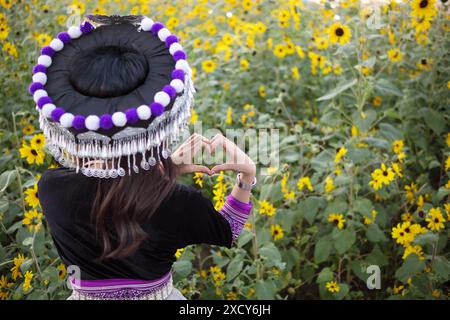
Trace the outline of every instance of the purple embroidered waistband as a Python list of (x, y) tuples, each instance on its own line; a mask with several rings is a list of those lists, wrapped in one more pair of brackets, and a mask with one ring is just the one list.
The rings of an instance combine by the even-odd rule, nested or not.
[(73, 289), (78, 293), (89, 297), (103, 299), (129, 299), (138, 298), (144, 295), (154, 295), (163, 298), (169, 294), (170, 294), (172, 282), (172, 275), (170, 271), (162, 277), (158, 279), (152, 280), (126, 279), (110, 279), (88, 280), (75, 280), (74, 278), (70, 279)]

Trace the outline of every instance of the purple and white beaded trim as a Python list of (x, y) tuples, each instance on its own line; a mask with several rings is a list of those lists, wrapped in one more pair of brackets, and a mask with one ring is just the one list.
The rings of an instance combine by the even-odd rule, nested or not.
[(253, 206), (251, 202), (247, 204), (240, 201), (236, 199), (230, 194), (226, 199), (225, 203), (219, 212), (228, 222), (230, 226), (232, 233), (232, 237), (233, 243), (237, 239), (241, 232), (247, 220), (251, 210), (252, 206)]
[(73, 292), (71, 298), (73, 300), (156, 300), (166, 299), (173, 289), (173, 283), (171, 271), (159, 279), (148, 281), (139, 280), (119, 279), (92, 280), (84, 281), (82, 280), (77, 283), (72, 280)]
[(141, 120), (148, 120), (152, 116), (157, 117), (161, 116), (164, 112), (165, 107), (169, 105), (174, 98), (185, 89), (185, 75), (191, 73), (190, 67), (186, 59), (186, 54), (176, 36), (172, 34), (162, 23), (154, 21), (147, 17), (142, 18), (138, 31), (150, 32), (164, 42), (170, 53), (176, 62), (175, 67), (171, 75), (172, 79), (170, 83), (164, 86), (161, 91), (157, 92), (154, 97), (154, 101), (148, 104), (129, 108), (124, 112), (118, 111), (112, 114), (82, 116), (73, 114), (65, 111), (62, 107), (55, 105), (45, 89), (45, 85), (47, 82), (46, 70), (52, 63), (52, 57), (60, 51), (64, 49), (64, 45), (84, 35), (88, 34), (94, 30), (95, 26), (88, 21), (84, 21), (79, 27), (73, 26), (69, 28), (67, 32), (62, 32), (58, 34), (56, 38), (51, 41), (49, 45), (42, 48), (37, 64), (33, 68), (32, 82), (29, 87), (29, 92), (33, 97), (38, 109), (43, 116), (61, 124), (65, 128), (73, 128), (78, 131), (83, 130), (96, 131), (100, 129), (108, 130), (114, 127), (123, 127)]

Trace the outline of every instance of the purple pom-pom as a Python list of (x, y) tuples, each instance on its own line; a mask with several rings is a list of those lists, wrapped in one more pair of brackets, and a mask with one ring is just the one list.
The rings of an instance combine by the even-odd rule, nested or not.
[(151, 112), (152, 115), (156, 117), (162, 115), (164, 111), (164, 109), (163, 105), (157, 102), (153, 102), (150, 106)]
[(112, 128), (113, 126), (112, 116), (108, 114), (103, 114), (105, 115), (100, 116), (100, 127), (103, 129), (107, 130)]
[(41, 54), (44, 55), (49, 55), (47, 56), (53, 57), (55, 53), (55, 50), (49, 46), (44, 46), (41, 50)]
[(40, 98), (39, 99), (37, 102), (38, 107), (41, 109), (45, 104), (49, 103), (53, 103), (52, 99), (51, 98), (47, 96), (44, 96)]
[(163, 91), (167, 93), (170, 97), (171, 99), (175, 98), (176, 94), (177, 93), (175, 88), (170, 85), (165, 85), (163, 89)]
[(46, 67), (44, 65), (38, 64), (33, 67), (32, 74), (34, 74), (39, 72), (46, 73)]
[(176, 43), (174, 42), (178, 42), (178, 38), (174, 35), (169, 35), (166, 39), (166, 47), (169, 48), (171, 44)]
[(59, 108), (55, 108), (51, 113), (51, 116), (54, 121), (59, 121), (61, 117), (65, 112), (63, 109), (58, 107)]
[(184, 51), (180, 50), (179, 50), (175, 52), (173, 56), (174, 60), (177, 61), (181, 59), (186, 59), (186, 53)]
[(75, 129), (80, 130), (85, 129), (85, 117), (81, 115), (76, 115), (73, 120), (72, 123), (72, 125)]
[(57, 38), (63, 42), (65, 44), (69, 43), (71, 40), (71, 39), (70, 35), (66, 32), (60, 32), (59, 34), (58, 32)]
[(83, 34), (87, 34), (94, 30), (94, 27), (90, 22), (86, 21), (85, 22), (81, 24), (80, 29), (81, 30)]
[(36, 91), (40, 89), (44, 89), (44, 85), (42, 83), (34, 82), (30, 84), (29, 89), (29, 93), (33, 95)]
[(130, 123), (134, 123), (138, 121), (139, 120), (139, 116), (138, 116), (136, 108), (131, 108), (127, 110), (126, 110), (125, 114), (127, 119), (127, 122)]
[(160, 22), (155, 22), (152, 26), (151, 28), (151, 32), (155, 35), (157, 35), (158, 31), (163, 28), (164, 28), (164, 25)]
[(180, 69), (176, 69), (174, 70), (173, 70), (171, 75), (172, 77), (172, 79), (178, 79), (184, 82), (185, 78), (185, 74), (184, 70)]

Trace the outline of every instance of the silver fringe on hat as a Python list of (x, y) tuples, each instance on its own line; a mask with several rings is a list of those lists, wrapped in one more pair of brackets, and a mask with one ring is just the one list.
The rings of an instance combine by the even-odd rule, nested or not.
[[(40, 127), (46, 138), (46, 147), (48, 151), (62, 166), (75, 169), (77, 173), (81, 171), (85, 176), (103, 178), (114, 178), (135, 172), (139, 173), (139, 167), (144, 170), (148, 170), (160, 161), (159, 154), (166, 160), (170, 155), (172, 146), (178, 142), (180, 132), (187, 128), (187, 121), (191, 114), (190, 109), (194, 102), (195, 91), (190, 72), (185, 74), (184, 89), (183, 94), (175, 99), (172, 108), (153, 120), (147, 128), (128, 127), (110, 137), (91, 131), (78, 134), (74, 134), (57, 122), (50, 121), (40, 112), (39, 121)], [(88, 162), (102, 160), (106, 163), (106, 168), (91, 168), (83, 166)], [(142, 161), (138, 164), (135, 159), (138, 153), (142, 153)], [(121, 160), (124, 156), (128, 157), (125, 169)], [(151, 156), (147, 159), (145, 155), (151, 149)], [(157, 148), (156, 154), (152, 151)]]

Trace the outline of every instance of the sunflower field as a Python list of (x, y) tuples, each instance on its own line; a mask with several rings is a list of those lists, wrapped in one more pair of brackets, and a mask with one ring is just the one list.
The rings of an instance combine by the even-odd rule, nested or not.
[[(448, 299), (450, 295), (450, 203), (449, 52), (450, 10), (447, 0), (314, 0), (215, 0), (211, 1), (95, 0), (80, 1), (0, 0), (0, 80), (2, 105), (0, 116), (0, 299), (65, 299), (71, 294), (66, 285), (67, 270), (57, 254), (37, 197), (37, 183), (42, 172), (55, 164), (45, 150), (45, 138), (40, 131), (34, 103), (28, 92), (32, 69), (41, 48), (60, 32), (77, 23), (87, 14), (141, 14), (163, 22), (178, 37), (188, 53), (197, 92), (191, 123), (201, 122), (203, 127), (220, 129), (273, 128), (279, 131), (278, 163), (261, 175), (252, 199), (254, 205), (250, 218), (236, 245), (230, 249), (204, 245), (178, 249), (174, 269), (175, 285), (190, 299)], [(222, 173), (212, 177), (196, 174), (183, 179), (211, 197), (218, 210), (234, 184), (235, 175)], [(379, 270), (379, 286), (372, 288), (366, 284), (373, 266)]]

